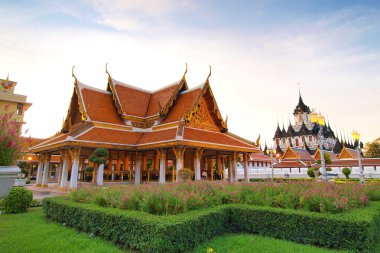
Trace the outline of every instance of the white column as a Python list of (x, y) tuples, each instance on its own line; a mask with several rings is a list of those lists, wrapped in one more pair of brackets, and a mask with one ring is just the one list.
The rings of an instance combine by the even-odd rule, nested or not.
[(165, 183), (165, 175), (166, 177), (165, 170), (166, 165), (165, 167), (167, 161), (166, 160), (166, 150), (161, 150), (157, 152), (160, 156), (160, 160), (159, 177), (159, 183)]
[(243, 158), (244, 156), (244, 180), (245, 182), (249, 182), (248, 169), (248, 160), (250, 156), (250, 155), (246, 153), (245, 152)]
[(176, 159), (176, 182), (179, 182), (179, 178), (180, 179), (178, 175), (179, 170), (183, 169), (183, 164), (184, 152), (185, 154), (186, 147), (182, 147), (181, 146), (173, 148), (173, 151), (175, 155)]
[(104, 169), (104, 164), (100, 164), (97, 170), (96, 179), (96, 184), (101, 186), (103, 185)]
[(63, 157), (63, 162), (61, 175), (60, 186), (61, 188), (65, 188), (67, 187), (68, 171), (69, 163), (69, 159), (67, 155), (64, 159)]
[(60, 163), (58, 167), (57, 168), (56, 172), (57, 176), (56, 175), (57, 179), (57, 184), (60, 185), (62, 171), (63, 165), (62, 161), (60, 158)]
[(204, 149), (202, 148), (197, 148), (194, 152), (194, 163), (195, 179), (196, 181), (201, 179), (201, 159)]
[[(135, 160), (135, 185), (139, 185), (141, 182), (141, 175), (142, 159), (142, 154), (140, 153), (136, 153)], [(161, 175), (160, 176), (160, 181), (161, 179)], [(161, 174), (161, 170), (160, 173)]]
[(76, 189), (77, 187), (78, 167), (79, 169), (79, 160), (77, 159), (73, 159), (73, 161), (71, 173), (70, 188), (72, 189)]
[(77, 188), (77, 184), (78, 176), (79, 165), (80, 149), (70, 149), (69, 152), (73, 162), (71, 172), (70, 187), (71, 189), (75, 189)]
[(46, 155), (46, 159), (44, 165), (43, 175), (42, 180), (42, 187), (47, 187), (48, 185), (48, 180), (50, 165), (50, 155)]
[(238, 155), (234, 152), (232, 155), (232, 163), (233, 177), (233, 181), (236, 182), (238, 181), (238, 173), (237, 168), (236, 155)]
[(229, 155), (228, 160), (228, 179), (229, 183), (232, 183), (234, 181), (233, 170), (232, 155)]
[(37, 172), (36, 182), (36, 186), (41, 186), (42, 180), (43, 171), (44, 161), (44, 156), (42, 155), (40, 155), (38, 159), (39, 161)]

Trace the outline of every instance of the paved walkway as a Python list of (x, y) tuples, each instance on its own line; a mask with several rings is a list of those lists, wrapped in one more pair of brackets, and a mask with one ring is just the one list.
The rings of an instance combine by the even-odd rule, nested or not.
[(67, 194), (69, 191), (62, 190), (60, 187), (58, 187), (56, 183), (50, 183), (49, 182), (48, 187), (38, 187), (33, 184), (26, 185), (25, 188), (26, 188), (32, 191), (33, 195), (33, 199), (42, 199), (46, 197), (50, 197), (62, 195)]

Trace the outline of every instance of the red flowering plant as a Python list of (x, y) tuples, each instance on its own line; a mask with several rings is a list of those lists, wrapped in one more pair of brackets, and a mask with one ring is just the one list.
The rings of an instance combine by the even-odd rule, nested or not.
[(5, 113), (0, 113), (0, 166), (11, 166), (16, 165), (17, 159), (21, 152), (22, 143), (22, 139), (20, 135), (20, 123), (13, 120), (14, 113), (7, 113), (9, 106), (5, 106)]

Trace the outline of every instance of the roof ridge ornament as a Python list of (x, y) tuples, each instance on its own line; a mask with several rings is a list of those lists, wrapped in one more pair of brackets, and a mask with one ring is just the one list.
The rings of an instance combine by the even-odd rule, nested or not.
[(212, 73), (212, 69), (210, 64), (209, 66), (209, 74), (207, 78), (207, 82), (208, 81)]
[(72, 71), (72, 77), (74, 77), (77, 81), (77, 78), (74, 73), (75, 64), (74, 66), (73, 64)]

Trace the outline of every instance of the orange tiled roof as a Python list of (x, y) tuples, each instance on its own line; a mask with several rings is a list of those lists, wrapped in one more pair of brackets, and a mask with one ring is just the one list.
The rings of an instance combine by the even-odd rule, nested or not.
[(178, 121), (187, 113), (191, 110), (192, 106), (200, 92), (201, 92), (201, 88), (200, 87), (193, 90), (189, 90), (184, 92), (180, 94), (176, 101), (175, 106), (173, 106), (168, 114), (165, 118), (161, 123), (162, 124)]
[(111, 79), (115, 91), (121, 106), (124, 112), (128, 115), (136, 116), (141, 117), (147, 117), (159, 114), (160, 106), (165, 106), (173, 95), (177, 89), (181, 82), (181, 81), (176, 82), (162, 89), (153, 92), (147, 91), (128, 85), (122, 83), (113, 79)]
[(250, 157), (250, 161), (252, 162), (256, 161), (263, 162), (271, 162), (271, 158), (269, 156), (265, 155), (261, 152), (259, 153), (252, 153)]
[(307, 163), (306, 165), (300, 161), (296, 160), (282, 160), (280, 163), (274, 164), (273, 168), (305, 168), (309, 167)]
[(298, 155), (300, 160), (305, 161), (314, 161), (314, 160), (311, 156), (307, 150), (298, 148), (292, 148), (293, 151)]
[(135, 145), (139, 140), (142, 137), (143, 133), (139, 132), (132, 132), (106, 128), (97, 128), (95, 127), (83, 134), (78, 136), (75, 140), (86, 141), (97, 142), (108, 143), (112, 143), (126, 145)]
[(171, 140), (175, 140), (176, 136), (177, 128), (172, 128), (170, 129), (163, 130), (157, 131), (144, 133), (137, 144), (144, 144), (160, 142)]
[(81, 89), (82, 96), (83, 98), (83, 102), (86, 108), (87, 113), (91, 120), (122, 125), (126, 125), (122, 119), (119, 115), (114, 105), (111, 93), (103, 92), (99, 91), (85, 87)]
[(224, 145), (236, 146), (240, 147), (249, 148), (256, 148), (256, 147), (247, 143), (234, 138), (224, 133), (204, 130), (200, 130), (198, 129), (185, 127), (183, 139), (185, 140), (212, 143)]
[(28, 152), (29, 148), (29, 147), (34, 146), (39, 143), (43, 141), (44, 139), (39, 138), (25, 137), (21, 137), (22, 143), (21, 152)]

